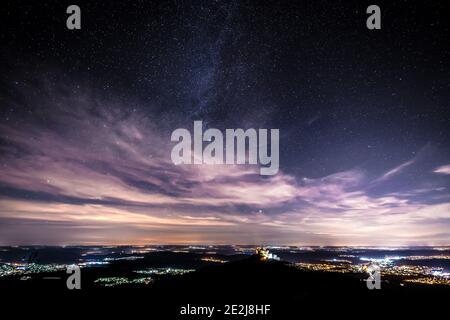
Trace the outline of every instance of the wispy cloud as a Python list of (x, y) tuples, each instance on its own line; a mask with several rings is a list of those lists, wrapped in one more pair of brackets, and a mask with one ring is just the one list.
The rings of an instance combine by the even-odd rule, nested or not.
[(432, 172), (436, 173), (448, 175), (450, 174), (450, 165), (445, 165), (443, 166), (438, 167)]
[(385, 173), (380, 177), (375, 181), (377, 182), (384, 181), (393, 177), (400, 173), (406, 168), (412, 165), (415, 161), (415, 159), (414, 159), (407, 161), (391, 169)]
[[(257, 167), (245, 166), (210, 165), (174, 166), (170, 160), (170, 135), (157, 125), (157, 121), (140, 109), (131, 109), (119, 103), (112, 104), (86, 95), (75, 98), (54, 92), (37, 102), (46, 106), (47, 113), (39, 115), (46, 121), (29, 121), (20, 126), (15, 123), (1, 125), (0, 208), (0, 244), (21, 243), (73, 243), (220, 242), (260, 242), (328, 244), (410, 244), (428, 235), (434, 244), (449, 244), (450, 203), (444, 196), (429, 204), (429, 195), (446, 195), (446, 186), (424, 185), (420, 190), (414, 186), (405, 190), (374, 195), (369, 190), (374, 181), (382, 186), (399, 177), (405, 169), (416, 164), (414, 159), (401, 164), (375, 178), (359, 167), (318, 178), (298, 178), (283, 171), (272, 177), (261, 177)], [(436, 173), (449, 174), (449, 165), (434, 169)]]

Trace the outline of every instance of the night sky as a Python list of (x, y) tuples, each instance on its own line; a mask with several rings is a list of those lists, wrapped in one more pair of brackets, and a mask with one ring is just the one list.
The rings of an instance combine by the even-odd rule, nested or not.
[[(327, 245), (450, 245), (450, 50), (448, 1), (178, 1), (52, 1), (6, 1), (1, 7), (0, 96), (0, 245), (35, 244), (128, 244), (185, 243)], [(193, 129), (193, 120), (202, 120), (205, 128), (280, 128), (280, 171), (274, 176), (259, 176), (259, 166), (175, 165), (170, 160), (172, 130), (179, 128)], [(66, 7), (72, 3), (81, 7), (81, 30), (66, 29)], [(382, 30), (368, 30), (366, 8), (372, 4), (380, 5)]]

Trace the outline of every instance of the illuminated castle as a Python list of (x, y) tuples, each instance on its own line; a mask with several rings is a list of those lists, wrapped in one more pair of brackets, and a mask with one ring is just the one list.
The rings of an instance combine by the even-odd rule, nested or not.
[(274, 254), (270, 253), (269, 250), (266, 249), (262, 247), (257, 247), (256, 250), (256, 254), (259, 258), (259, 259), (263, 261), (270, 260), (280, 260), (280, 258)]

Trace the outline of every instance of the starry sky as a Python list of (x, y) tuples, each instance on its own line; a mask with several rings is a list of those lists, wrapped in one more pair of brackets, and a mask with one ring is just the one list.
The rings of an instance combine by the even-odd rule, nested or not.
[[(449, 9), (445, 1), (377, 1), (382, 13), (382, 30), (366, 29), (366, 8), (374, 1), (129, 1), (125, 2), (77, 1), (81, 9), (81, 30), (66, 29), (68, 1), (2, 1), (0, 68), (0, 245), (47, 244), (157, 244), (172, 243), (401, 246), (406, 245), (450, 245), (450, 72)], [(194, 120), (202, 120), (205, 128), (280, 128), (280, 170), (275, 176), (261, 176), (257, 165), (174, 165), (171, 161), (171, 132), (179, 127), (193, 130)]]

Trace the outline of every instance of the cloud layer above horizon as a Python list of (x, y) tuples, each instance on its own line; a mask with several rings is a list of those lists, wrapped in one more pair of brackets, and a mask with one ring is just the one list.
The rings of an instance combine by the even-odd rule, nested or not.
[(217, 243), (343, 245), (450, 245), (450, 231), (449, 163), (423, 161), (435, 150), (427, 144), (417, 154), (380, 174), (371, 172), (362, 165), (322, 176), (297, 176), (282, 166), (276, 176), (260, 177), (258, 167), (247, 166), (205, 165), (175, 166), (170, 159), (171, 146), (169, 124), (162, 126), (159, 119), (142, 112), (139, 105), (131, 107), (123, 103), (100, 99), (91, 93), (66, 91), (53, 88), (36, 97), (25, 96), (9, 101), (10, 105), (31, 103), (43, 107), (36, 108), (33, 114), (1, 123), (0, 212), (0, 245), (33, 244), (133, 244), (156, 243)]

